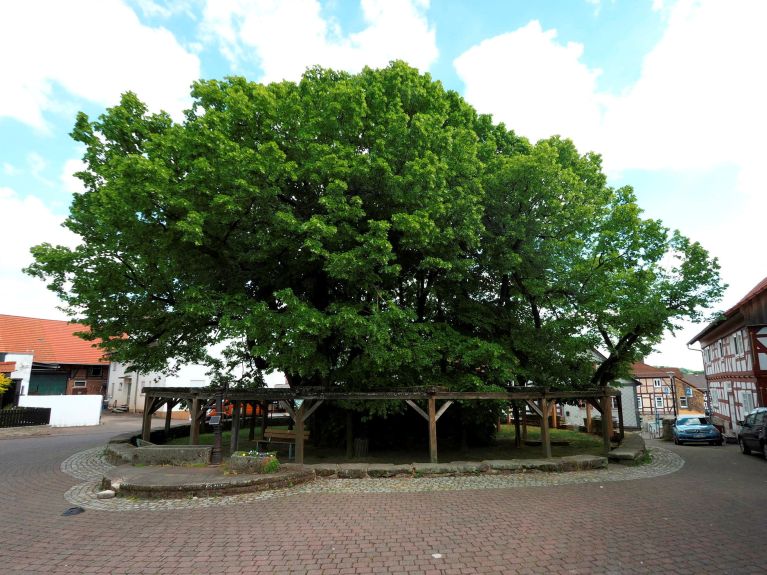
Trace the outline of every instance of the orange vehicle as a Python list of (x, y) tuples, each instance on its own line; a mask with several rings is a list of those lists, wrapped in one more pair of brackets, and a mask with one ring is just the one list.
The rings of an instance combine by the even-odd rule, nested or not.
[[(232, 417), (234, 407), (233, 403), (226, 399), (223, 403), (223, 415), (226, 419)], [(245, 403), (245, 408), (244, 417), (250, 417), (253, 413), (253, 407), (251, 403)], [(209, 417), (217, 415), (217, 411), (215, 407), (212, 408), (207, 411), (207, 417)], [(262, 409), (260, 404), (256, 404), (256, 416), (260, 416), (262, 413)]]

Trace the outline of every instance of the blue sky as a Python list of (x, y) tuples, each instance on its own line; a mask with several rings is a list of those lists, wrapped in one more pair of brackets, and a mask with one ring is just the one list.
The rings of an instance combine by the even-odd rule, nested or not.
[[(761, 28), (767, 17), (767, 2), (756, 0), (552, 0), (548, 1), (372, 0), (91, 0), (0, 2), (0, 64), (5, 82), (0, 94), (0, 213), (4, 225), (0, 262), (0, 313), (56, 318), (64, 317), (41, 282), (21, 275), (20, 268), (29, 263), (28, 247), (45, 241), (69, 244), (77, 241), (59, 226), (79, 185), (73, 177), (81, 152), (68, 136), (79, 109), (95, 117), (127, 90), (133, 90), (154, 109), (164, 108), (177, 118), (188, 102), (189, 85), (196, 79), (239, 74), (258, 81), (296, 80), (307, 66), (318, 65), (356, 71), (364, 65), (382, 66), (392, 59), (404, 59), (463, 95), (472, 105), (533, 140), (557, 133), (573, 139), (581, 150), (601, 152), (611, 185), (633, 185), (645, 213), (703, 243), (720, 260), (729, 290), (717, 309), (730, 307), (767, 273), (758, 252), (766, 204), (761, 168), (765, 145), (767, 89), (763, 85), (767, 40)], [(702, 326), (688, 326), (675, 338), (668, 337), (648, 362), (701, 368), (700, 356), (683, 345)]]

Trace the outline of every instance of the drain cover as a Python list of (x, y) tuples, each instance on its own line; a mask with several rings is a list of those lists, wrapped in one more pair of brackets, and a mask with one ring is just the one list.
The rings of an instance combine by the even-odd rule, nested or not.
[(63, 516), (77, 515), (78, 514), (85, 512), (85, 509), (79, 506), (75, 506), (77, 507), (71, 507), (62, 513)]

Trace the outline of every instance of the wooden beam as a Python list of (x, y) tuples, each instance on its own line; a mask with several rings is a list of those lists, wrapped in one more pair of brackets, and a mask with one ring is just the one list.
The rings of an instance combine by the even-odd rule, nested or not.
[(522, 444), (521, 430), (520, 413), (519, 407), (516, 402), (512, 402), (512, 409), (514, 421), (515, 429), (515, 447), (520, 448)]
[(540, 404), (540, 414), (547, 414), (541, 417), (541, 425), (540, 429), (541, 435), (541, 441), (543, 454), (545, 458), (551, 458), (551, 446), (549, 432), (549, 426), (548, 415), (550, 407), (549, 406), (549, 400), (542, 398), (539, 400)]
[(142, 421), (142, 440), (146, 441), (150, 441), (151, 427), (151, 417), (152, 413), (151, 409), (152, 405), (155, 400), (154, 398), (147, 397), (145, 398), (144, 407)]
[(611, 430), (612, 424), (611, 401), (611, 397), (605, 394), (602, 398), (602, 424), (603, 446), (603, 450), (605, 455), (609, 454), (611, 447)]
[(437, 412), (436, 415), (436, 420), (438, 421), (439, 419), (445, 412), (454, 402), (452, 400), (448, 400), (443, 404)]
[(592, 414), (591, 412), (592, 406), (591, 402), (586, 401), (586, 433), (592, 433)]
[(543, 419), (543, 412), (539, 406), (532, 400), (526, 400), (526, 404), (539, 416)]
[(295, 413), (295, 462), (298, 464), (303, 464), (304, 458), (304, 427), (305, 419), (304, 414), (306, 405), (304, 401)]
[(437, 447), (436, 410), (436, 398), (433, 396), (428, 398), (428, 416), (429, 438), (429, 447), (430, 463), (438, 463)]
[(193, 396), (191, 407), (190, 445), (199, 445), (199, 439), (200, 425), (199, 421), (200, 413), (200, 403), (199, 398)]
[(233, 404), (230, 449), (230, 453), (232, 454), (238, 450), (240, 426), (242, 402), (238, 401), (234, 401)]
[(279, 403), (287, 410), (291, 418), (295, 423), (296, 421), (296, 413), (293, 407), (289, 401), (281, 400)]
[(619, 435), (620, 441), (622, 442), (624, 438), (625, 433), (624, 426), (624, 422), (622, 404), (622, 395), (620, 394), (616, 396), (617, 409), (618, 411)]
[(170, 430), (172, 415), (172, 410), (178, 402), (175, 400), (169, 400), (166, 404), (166, 408), (165, 429), (164, 427), (166, 437), (166, 441), (167, 441)]
[(260, 405), (260, 402), (253, 401), (248, 404), (251, 406), (251, 417), (249, 423), (249, 433), (248, 437), (249, 441), (255, 441), (255, 428), (257, 412), (257, 405)]
[(324, 400), (321, 399), (316, 401), (316, 403), (312, 404), (311, 407), (306, 410), (303, 416), (305, 422), (314, 412), (315, 412), (317, 408), (321, 406), (324, 401)]
[(428, 414), (413, 401), (409, 399), (405, 400), (405, 402), (425, 419), (426, 419), (428, 422), (429, 418)]

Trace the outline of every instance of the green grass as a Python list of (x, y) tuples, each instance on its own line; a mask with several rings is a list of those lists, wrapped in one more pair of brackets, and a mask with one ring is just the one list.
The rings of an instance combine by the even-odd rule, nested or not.
[[(502, 425), (494, 445), (481, 447), (472, 447), (465, 451), (458, 449), (438, 446), (439, 461), (479, 461), (489, 459), (533, 459), (542, 457), (542, 446), (524, 446), (516, 448), (514, 444), (514, 425)], [(564, 429), (551, 429), (551, 441), (566, 441), (570, 444), (563, 446), (552, 446), (552, 457), (558, 457), (581, 454), (602, 455), (603, 444), (602, 437)], [(428, 449), (403, 449), (371, 451), (367, 457), (355, 460), (362, 462), (397, 463), (429, 462)], [(305, 448), (305, 463), (323, 463), (347, 461), (345, 446), (326, 448), (318, 448), (308, 443)], [(256, 441), (248, 441), (249, 428), (240, 429), (238, 451), (248, 451), (257, 447)], [(222, 436), (222, 447), (224, 458), (230, 456), (231, 431), (223, 431)], [(527, 426), (527, 439), (533, 441), (540, 440), (540, 431), (538, 427)], [(212, 446), (214, 439), (213, 433), (200, 434), (200, 444)], [(189, 445), (188, 436), (172, 440), (169, 444), (176, 445)], [(282, 461), (287, 461), (286, 445), (279, 445), (282, 449), (277, 456)], [(286, 429), (285, 425), (272, 429)], [(256, 433), (257, 438), (260, 430), (257, 426)]]

